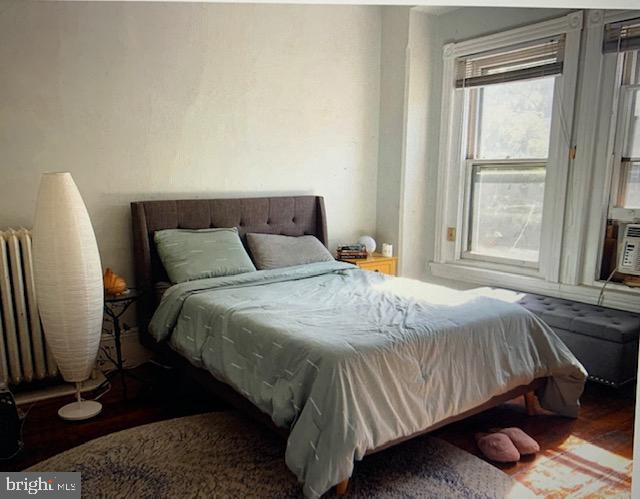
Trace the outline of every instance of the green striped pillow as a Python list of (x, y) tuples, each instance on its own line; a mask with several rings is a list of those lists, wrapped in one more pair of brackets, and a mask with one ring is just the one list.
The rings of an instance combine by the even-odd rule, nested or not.
[(172, 283), (179, 283), (193, 280), (237, 274), (256, 270), (240, 239), (236, 228), (219, 228), (215, 229), (192, 230), (184, 229), (168, 229), (155, 232), (154, 238), (160, 258)]

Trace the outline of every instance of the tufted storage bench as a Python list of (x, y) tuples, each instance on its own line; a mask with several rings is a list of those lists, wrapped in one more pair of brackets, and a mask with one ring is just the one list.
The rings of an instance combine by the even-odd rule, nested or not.
[(539, 317), (552, 328), (586, 368), (590, 379), (617, 387), (629, 381), (633, 380), (636, 376), (638, 349), (638, 339), (640, 332), (640, 316), (632, 313), (567, 300), (532, 294), (526, 294), (518, 301), (521, 305)]

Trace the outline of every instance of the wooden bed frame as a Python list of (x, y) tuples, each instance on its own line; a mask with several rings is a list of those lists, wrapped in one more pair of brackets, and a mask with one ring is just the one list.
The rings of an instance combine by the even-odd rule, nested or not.
[[(149, 201), (131, 203), (135, 267), (137, 289), (140, 295), (137, 309), (141, 343), (155, 350), (168, 362), (183, 369), (185, 374), (208, 391), (284, 436), (288, 436), (288, 430), (276, 426), (269, 417), (231, 387), (203, 369), (195, 367), (166, 344), (158, 344), (147, 332), (148, 325), (162, 293), (168, 286), (168, 278), (157, 254), (153, 240), (154, 234), (158, 230), (179, 228), (196, 229), (223, 227), (237, 227), (242, 238), (249, 232), (291, 235), (314, 235), (326, 246), (328, 245), (326, 216), (323, 198), (316, 196), (296, 196), (291, 197), (237, 198), (232, 199)], [(539, 378), (528, 384), (519, 386), (505, 393), (497, 395), (479, 406), (444, 420), (411, 435), (391, 441), (379, 447), (367, 451), (366, 455), (374, 453), (481, 412), (524, 394), (528, 414), (532, 415), (539, 411), (535, 393), (544, 387), (547, 378)], [(348, 487), (348, 479), (336, 485), (337, 495), (344, 495)]]

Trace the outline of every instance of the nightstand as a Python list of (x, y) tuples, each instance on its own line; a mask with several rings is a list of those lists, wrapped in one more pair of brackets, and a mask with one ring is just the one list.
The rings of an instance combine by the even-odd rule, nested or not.
[(103, 348), (103, 353), (114, 365), (116, 369), (106, 375), (109, 380), (120, 374), (123, 390), (124, 398), (127, 399), (127, 388), (125, 378), (127, 376), (136, 377), (125, 370), (122, 352), (121, 337), (122, 331), (120, 321), (121, 316), (126, 312), (130, 305), (137, 301), (139, 295), (135, 289), (130, 289), (119, 295), (115, 295), (105, 294), (104, 301), (104, 311), (109, 318), (112, 324), (112, 333), (115, 341), (116, 357), (114, 360), (107, 350)]
[(381, 254), (375, 253), (364, 259), (355, 259), (341, 260), (354, 264), (363, 269), (377, 272), (381, 272), (386, 274), (395, 276), (397, 272), (397, 257), (393, 256), (389, 257), (382, 256)]

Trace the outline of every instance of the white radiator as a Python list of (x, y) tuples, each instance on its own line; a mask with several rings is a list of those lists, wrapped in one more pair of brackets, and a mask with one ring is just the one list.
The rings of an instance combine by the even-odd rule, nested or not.
[(57, 367), (51, 354), (46, 346), (40, 322), (36, 299), (33, 274), (31, 234), (27, 229), (10, 230), (0, 231), (0, 380), (8, 384), (14, 385), (55, 376), (57, 375)]

